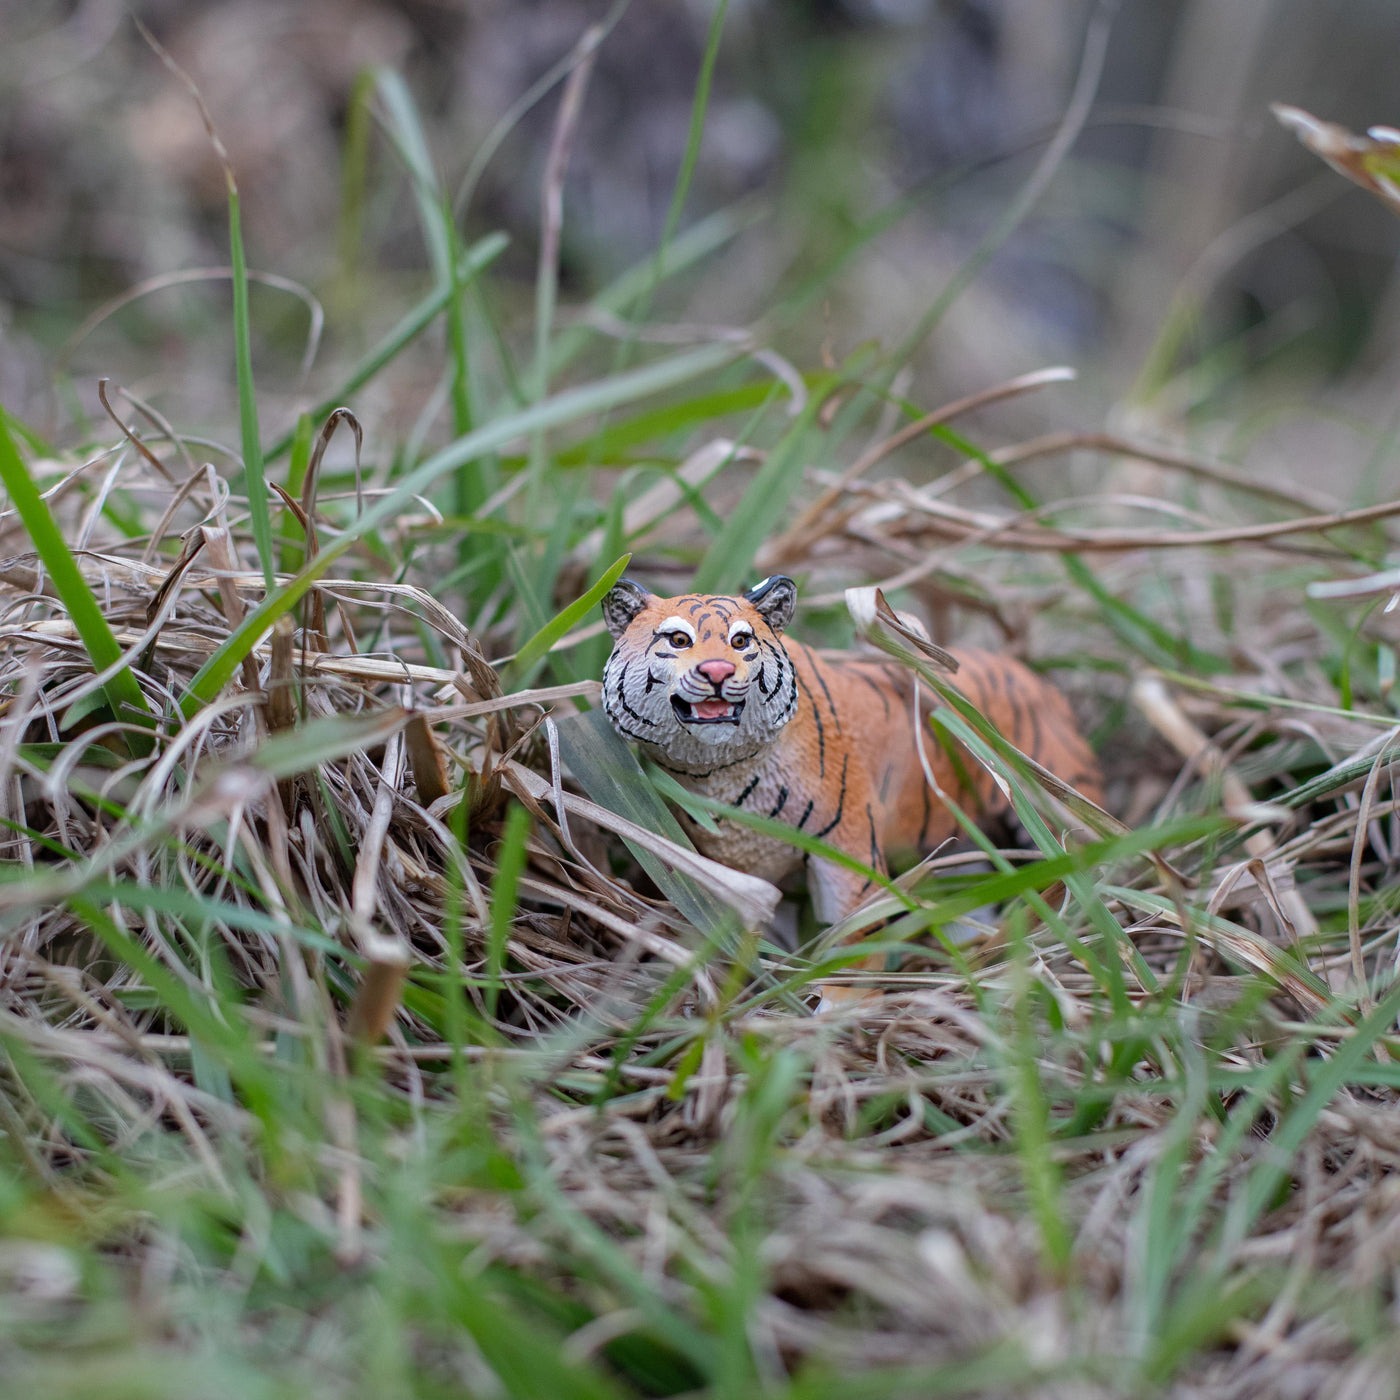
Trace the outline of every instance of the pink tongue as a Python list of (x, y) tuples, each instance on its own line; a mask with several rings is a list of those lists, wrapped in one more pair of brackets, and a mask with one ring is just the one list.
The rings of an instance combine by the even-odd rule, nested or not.
[(693, 709), (697, 717), (707, 719), (727, 718), (732, 710), (732, 706), (729, 702), (722, 700), (705, 700), (694, 704)]

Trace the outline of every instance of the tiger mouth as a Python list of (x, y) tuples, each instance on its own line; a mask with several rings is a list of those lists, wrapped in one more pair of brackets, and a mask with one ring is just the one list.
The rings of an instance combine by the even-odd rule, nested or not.
[(730, 702), (720, 698), (709, 699), (694, 703), (688, 702), (677, 695), (671, 695), (671, 704), (679, 720), (686, 724), (739, 724), (745, 701)]

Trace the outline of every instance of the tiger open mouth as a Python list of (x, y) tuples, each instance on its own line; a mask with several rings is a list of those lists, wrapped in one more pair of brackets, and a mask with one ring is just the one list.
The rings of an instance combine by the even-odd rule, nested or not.
[(687, 724), (739, 724), (745, 702), (730, 702), (720, 698), (709, 699), (693, 703), (687, 701), (677, 695), (671, 695), (671, 704), (679, 720)]

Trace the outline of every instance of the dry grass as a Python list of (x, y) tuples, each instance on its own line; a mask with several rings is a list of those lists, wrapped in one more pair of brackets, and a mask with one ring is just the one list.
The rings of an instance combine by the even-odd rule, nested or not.
[[(1093, 597), (1003, 544), (1027, 516), (969, 510), (898, 475), (808, 484), (817, 508), (768, 548), (818, 596), (886, 558), (922, 561), (909, 586), (947, 625), (975, 586), (975, 613), (1012, 648), (1077, 648), (1068, 683), (1088, 712), (1125, 699), (1138, 713), (1105, 748), (1115, 809), (1140, 836), (1079, 852), (1069, 884), (1033, 876), (973, 945), (921, 944), (881, 978), (885, 997), (837, 1020), (803, 1007), (807, 960), (693, 924), (609, 840), (559, 763), (558, 723), (596, 692), (588, 681), (503, 690), (492, 662), (513, 618), (473, 637), (419, 585), (447, 549), (416, 512), (389, 523), (353, 577), (320, 580), (298, 627), (275, 629), (220, 700), (181, 721), (180, 697), (261, 594), (261, 575), (226, 566), (248, 552), (239, 501), (191, 492), (157, 537), (130, 534), (169, 494), (153, 462), (119, 443), (85, 464), (31, 464), (162, 726), (149, 754), (123, 743), (131, 728), (91, 710), (93, 672), (34, 554), (9, 524), (1, 787), (9, 829), (0, 1031), (9, 1055), (5, 1141), (16, 1169), (64, 1216), (113, 1198), (120, 1274), (183, 1276), (169, 1226), (130, 1218), (133, 1173), (155, 1192), (212, 1200), (241, 1220), (238, 1245), (218, 1267), (249, 1287), (270, 1265), (246, 1204), (251, 1191), (318, 1237), (330, 1268), (393, 1272), (392, 1171), (421, 1182), (415, 1226), (471, 1267), (536, 1281), (579, 1310), (557, 1355), (579, 1386), (594, 1359), (648, 1393), (801, 1374), (821, 1393), (1138, 1393), (1144, 1385), (1209, 1395), (1377, 1394), (1400, 1237), (1391, 1226), (1400, 1120), (1395, 1105), (1392, 724), (1380, 684), (1354, 665), (1350, 706), (1335, 688), (1336, 656), (1272, 579), (1345, 567), (1347, 552), (1311, 518), (1261, 531), (1234, 482), (1204, 484), (1188, 520), (1231, 519), (1229, 549), (1171, 550), (1120, 525), (1100, 577), (1115, 598), (1166, 597), (1209, 677), (1150, 671)], [(62, 1248), (32, 1242), (16, 1256), (11, 1294), (51, 1326), (81, 1295)], [(926, 870), (897, 936), (945, 919), (949, 900), (994, 878), (955, 853)], [(1036, 509), (1037, 528), (1066, 544), (1143, 501), (1141, 487)], [(1112, 441), (1118, 479), (1157, 458), (1156, 511), (1206, 466)], [(631, 542), (655, 567), (697, 534), (695, 518), (673, 509)], [(509, 1188), (458, 1168), (463, 1151), (521, 1175)], [(407, 1336), (410, 1365), (432, 1372), (442, 1340)], [(971, 462), (954, 483), (1031, 452), (1014, 448)], [(747, 469), (728, 467), (713, 488), (720, 509)], [(685, 854), (652, 837), (666, 866), (687, 869)], [(1225, 822), (1172, 827), (1181, 815), (1222, 812)], [(1220, 587), (1230, 591), (1234, 632), (1221, 630)], [(121, 532), (94, 506), (122, 499)]]
[[(115, 426), (71, 432), (62, 451), (9, 418), (26, 451), (0, 453), (13, 503), (0, 533), (0, 1383), (17, 1395), (57, 1396), (986, 1397), (1362, 1397), (1395, 1395), (1400, 1107), (1394, 655), (1386, 621), (1400, 503), (1362, 508), (1160, 439), (1086, 430), (1017, 438), (997, 404), (1034, 414), (1069, 375), (1052, 368), (930, 410), (901, 397), (911, 352), (1054, 177), (1089, 111), (1107, 28), (1094, 24), (1069, 113), (1018, 201), (902, 347), (794, 365), (775, 344), (784, 306), (749, 328), (663, 322), (654, 309), (669, 280), (740, 236), (747, 213), (678, 236), (683, 171), (662, 255), (557, 318), (562, 180), (599, 35), (585, 36), (554, 76), (568, 85), (550, 151), (533, 325), (513, 340), (482, 288), (501, 240), (463, 248), (402, 82), (380, 78), (376, 114), (408, 166), (435, 282), (416, 312), (318, 390), (322, 411), (382, 381), (406, 348), (430, 363), (428, 407), (405, 441), (388, 441), (342, 411), (261, 446), (241, 321), (242, 458), (126, 394), (103, 398)], [(786, 952), (769, 923), (806, 932), (802, 896), (709, 864), (690, 849), (649, 775), (590, 711), (605, 645), (594, 605), (624, 557), (654, 586), (739, 585), (777, 566), (802, 579), (804, 636), (852, 643), (845, 589), (879, 582), (940, 641), (983, 641), (1050, 669), (1094, 731), (1109, 777), (1108, 814), (1047, 790), (950, 701), (937, 721), (1013, 787), (1028, 848), (969, 840), (900, 878), (858, 952), (812, 936)], [(839, 1015), (810, 1012), (815, 977), (882, 991)], [(849, 967), (873, 948), (887, 952), (882, 973)], [(444, 348), (425, 351), (423, 331), (441, 316)]]

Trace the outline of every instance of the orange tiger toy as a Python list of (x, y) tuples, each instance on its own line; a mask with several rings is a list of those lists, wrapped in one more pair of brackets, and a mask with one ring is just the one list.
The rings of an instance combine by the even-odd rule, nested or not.
[[(624, 578), (603, 599), (604, 618), (616, 642), (604, 672), (604, 705), (613, 726), (691, 790), (721, 802), (790, 823), (883, 873), (891, 852), (927, 853), (958, 832), (957, 821), (931, 789), (920, 762), (912, 719), (913, 676), (897, 663), (817, 650), (781, 637), (795, 611), (797, 591), (791, 578), (769, 577), (741, 597), (692, 594), (662, 599)], [(1098, 765), (1060, 692), (1014, 659), (982, 651), (956, 650), (958, 687), (1012, 743), (1095, 802), (1100, 798)], [(784, 842), (720, 819), (718, 835), (687, 825), (700, 851), (730, 867), (776, 881), (800, 866), (805, 854)], [(988, 772), (969, 755), (956, 764), (935, 740), (923, 748), (941, 789), (986, 817), (1005, 811), (1006, 801)], [(834, 923), (852, 910), (867, 891), (869, 880), (828, 860), (809, 860), (809, 885), (818, 921)]]

